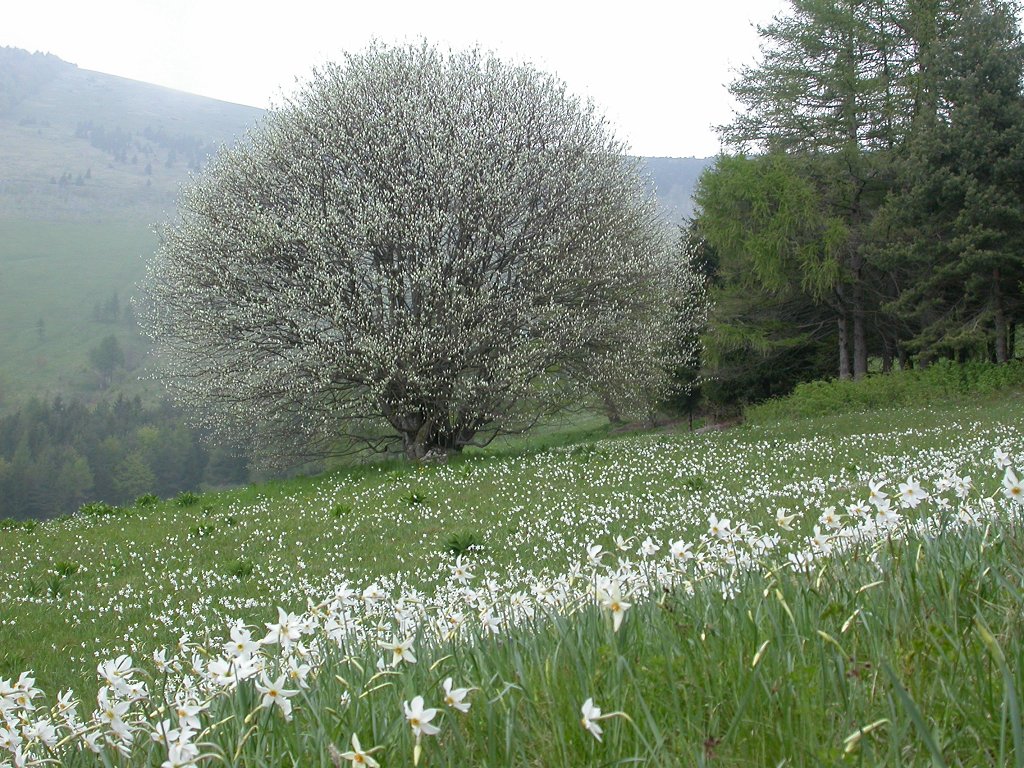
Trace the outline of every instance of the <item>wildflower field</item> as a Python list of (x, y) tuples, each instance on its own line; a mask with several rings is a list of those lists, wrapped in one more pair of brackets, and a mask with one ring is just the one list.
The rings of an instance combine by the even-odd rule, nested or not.
[(1024, 654), (1024, 495), (1024, 396), (1016, 388), (969, 401), (940, 401), (925, 407), (770, 421), (707, 434), (681, 432), (633, 434), (505, 455), (476, 454), (439, 466), (373, 466), (231, 492), (141, 502), (124, 510), (95, 505), (75, 518), (7, 528), (0, 534), (0, 765), (282, 766), (413, 765), (1024, 765), (1021, 658)]

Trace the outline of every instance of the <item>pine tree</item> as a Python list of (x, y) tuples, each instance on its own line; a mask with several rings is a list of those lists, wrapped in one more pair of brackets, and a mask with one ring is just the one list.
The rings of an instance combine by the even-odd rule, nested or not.
[(1021, 284), (1024, 279), (1024, 178), (1024, 48), (1016, 18), (1016, 6), (1007, 3), (975, 1), (947, 15), (944, 37), (934, 50), (935, 80), (935, 110), (923, 115), (900, 169), (899, 188), (886, 205), (886, 220), (897, 238), (890, 252), (900, 261), (908, 288), (892, 303), (896, 312), (915, 332), (909, 346), (926, 360), (945, 355), (987, 357), (1003, 363), (1011, 356), (1013, 329), (1022, 312)]

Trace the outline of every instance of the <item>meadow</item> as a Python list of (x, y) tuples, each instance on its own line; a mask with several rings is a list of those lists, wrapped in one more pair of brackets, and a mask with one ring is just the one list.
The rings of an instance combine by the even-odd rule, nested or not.
[(0, 748), (10, 764), (253, 765), (1024, 765), (1024, 736), (1020, 708), (1024, 571), (1019, 475), (1024, 473), (1024, 401), (1018, 387), (964, 399), (935, 398), (924, 406), (802, 416), (767, 414), (726, 432), (611, 434), (545, 447), (527, 442), (496, 452), (476, 452), (442, 466), (371, 465), (235, 491), (165, 500), (145, 498), (131, 508), (90, 507), (87, 514), (3, 531), (0, 546)]

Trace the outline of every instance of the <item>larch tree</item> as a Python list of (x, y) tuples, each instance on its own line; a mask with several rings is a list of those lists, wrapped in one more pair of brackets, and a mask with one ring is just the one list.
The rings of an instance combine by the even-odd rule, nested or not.
[(803, 164), (803, 176), (815, 189), (823, 227), (840, 220), (845, 233), (843, 243), (832, 240), (828, 259), (823, 251), (803, 274), (803, 280), (828, 290), (817, 298), (833, 310), (837, 331), (840, 378), (861, 377), (867, 372), (869, 318), (877, 304), (871, 297), (875, 277), (866, 256), (870, 250), (871, 222), (889, 187), (889, 155), (910, 131), (916, 109), (923, 98), (917, 38), (930, 2), (879, 0), (792, 0), (790, 10), (759, 30), (763, 40), (760, 62), (742, 70), (730, 89), (742, 107), (732, 122), (721, 129), (724, 142), (741, 151), (783, 154)]
[(170, 390), (218, 437), (247, 446), (267, 461), (326, 455), (355, 441), (380, 449), (401, 446), (411, 459), (454, 450), (528, 428), (539, 416), (578, 404), (589, 395), (614, 398), (617, 410), (644, 412), (665, 393), (681, 352), (676, 342), (703, 314), (703, 299), (685, 261), (674, 259), (650, 189), (594, 105), (569, 95), (561, 80), (525, 65), (512, 65), (477, 51), (446, 54), (426, 44), (404, 47), (376, 46), (319, 70), (298, 94), (251, 132), (247, 142), (221, 152), (181, 196), (179, 219), (165, 226), (145, 283), (145, 323)]

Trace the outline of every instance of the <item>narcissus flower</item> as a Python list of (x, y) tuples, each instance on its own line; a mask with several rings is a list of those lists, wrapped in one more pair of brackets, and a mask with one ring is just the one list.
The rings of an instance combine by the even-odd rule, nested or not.
[(355, 765), (362, 766), (368, 766), (368, 768), (379, 768), (379, 764), (370, 754), (378, 748), (374, 748), (367, 751), (362, 749), (359, 741), (357, 735), (353, 732), (351, 739), (352, 750), (340, 753), (340, 757), (351, 762)]
[(1005, 473), (1003, 480), (1003, 492), (1006, 498), (1016, 501), (1017, 503), (1024, 504), (1024, 488), (1011, 468), (1007, 467)]
[(594, 705), (592, 698), (588, 698), (583, 704), (581, 708), (581, 725), (595, 737), (598, 741), (602, 740), (603, 729), (597, 723), (602, 717), (600, 708)]
[(601, 589), (599, 595), (599, 599), (602, 606), (611, 611), (613, 622), (613, 631), (617, 632), (620, 626), (626, 611), (633, 605), (623, 600), (620, 591), (620, 587), (617, 582), (613, 582), (607, 589)]
[(429, 722), (436, 716), (438, 710), (434, 708), (424, 709), (424, 701), (422, 696), (415, 696), (411, 702), (405, 701), (403, 705), (405, 716), (418, 740), (421, 735), (436, 735), (441, 729), (437, 726), (433, 725)]
[(442, 686), (445, 694), (444, 698), (445, 704), (463, 713), (467, 713), (471, 705), (465, 698), (472, 689), (466, 688), (452, 688), (453, 682), (452, 677), (448, 677), (443, 682)]
[(404, 661), (408, 663), (416, 663), (416, 658), (411, 651), (413, 643), (413, 638), (409, 637), (402, 640), (393, 640), (388, 642), (382, 641), (378, 641), (378, 645), (383, 648), (390, 650), (392, 653), (391, 667), (396, 667), (400, 662)]
[(261, 707), (268, 708), (275, 706), (279, 707), (286, 720), (291, 720), (292, 705), (288, 698), (296, 695), (299, 691), (285, 689), (284, 685), (287, 678), (287, 673), (281, 675), (272, 683), (264, 672), (260, 680), (255, 683), (256, 689), (262, 694)]

